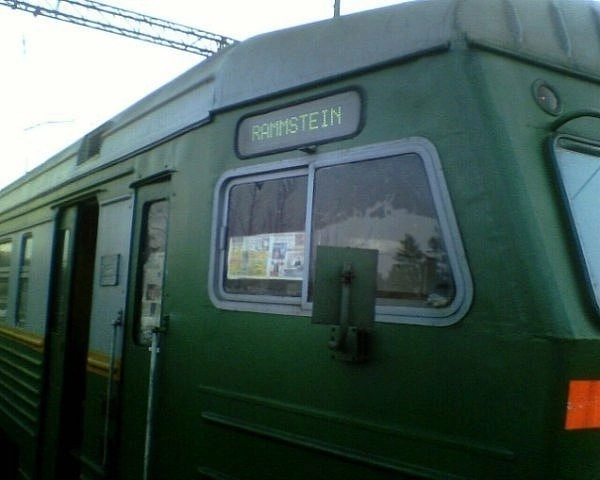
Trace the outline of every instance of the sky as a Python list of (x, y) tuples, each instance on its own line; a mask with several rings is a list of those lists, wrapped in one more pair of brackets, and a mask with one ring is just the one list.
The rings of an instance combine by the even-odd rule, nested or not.
[[(0, 10), (0, 61), (2, 65), (0, 80), (0, 188), (5, 186), (154, 90), (202, 60), (201, 56), (31, 14), (1, 5)], [(333, 17), (334, 0), (120, 0), (100, 0), (104, 3), (241, 40), (266, 32)], [(398, 3), (402, 0), (340, 0), (341, 15)], [(60, 0), (27, 0), (33, 4), (55, 9)]]

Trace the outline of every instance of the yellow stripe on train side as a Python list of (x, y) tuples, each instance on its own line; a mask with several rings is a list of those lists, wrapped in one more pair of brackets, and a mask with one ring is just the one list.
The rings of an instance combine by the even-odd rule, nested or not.
[[(109, 377), (111, 367), (110, 360), (110, 356), (103, 352), (89, 351), (87, 358), (87, 371), (90, 373), (94, 373), (102, 376)], [(121, 365), (120, 357), (114, 360), (113, 369), (113, 378), (116, 382), (120, 379)]]
[(42, 335), (26, 331), (16, 328), (12, 327), (0, 326), (0, 334), (8, 338), (31, 348), (39, 352), (43, 352), (44, 348), (44, 339)]

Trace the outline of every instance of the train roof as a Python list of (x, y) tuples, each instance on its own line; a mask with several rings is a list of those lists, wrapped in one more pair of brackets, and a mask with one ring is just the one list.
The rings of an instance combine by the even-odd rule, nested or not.
[(596, 76), (600, 75), (600, 9), (594, 1), (492, 0), (420, 0), (325, 21), (280, 32), (274, 32), (257, 37), (231, 50), (220, 72), (216, 88), (215, 107), (223, 107), (312, 82), (320, 82), (339, 75), (449, 48), (458, 41), (502, 51), (529, 60)]
[(207, 97), (203, 109), (194, 111), (207, 117), (212, 112), (303, 86), (325, 82), (329, 79), (434, 52), (446, 50), (459, 43), (495, 50), (532, 62), (593, 77), (600, 78), (600, 4), (592, 0), (418, 0), (260, 35), (232, 47), (214, 58), (199, 64), (177, 80), (180, 91), (189, 88), (193, 83), (210, 84), (211, 95)]
[(106, 164), (131, 155), (209, 120), (213, 113), (269, 95), (280, 93), (379, 66), (461, 46), (490, 49), (521, 59), (600, 80), (600, 5), (590, 0), (419, 0), (260, 35), (231, 47), (204, 61), (116, 116), (104, 125), (13, 184), (13, 188), (31, 179), (36, 173), (55, 169), (58, 183), (85, 172), (85, 167), (76, 158), (82, 144), (96, 136), (102, 136), (102, 148), (95, 164)]

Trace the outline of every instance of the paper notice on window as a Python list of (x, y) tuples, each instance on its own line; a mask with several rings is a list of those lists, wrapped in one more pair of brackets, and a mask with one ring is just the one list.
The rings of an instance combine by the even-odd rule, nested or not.
[(142, 328), (159, 326), (161, 317), (162, 295), (163, 277), (165, 258), (165, 252), (155, 252), (150, 255), (146, 261), (143, 268), (143, 294), (141, 300), (141, 324)]
[(238, 279), (267, 279), (302, 280), (304, 268), (304, 232), (289, 232), (287, 233), (272, 233), (249, 236), (231, 237), (229, 243), (227, 263), (227, 279), (233, 280)]

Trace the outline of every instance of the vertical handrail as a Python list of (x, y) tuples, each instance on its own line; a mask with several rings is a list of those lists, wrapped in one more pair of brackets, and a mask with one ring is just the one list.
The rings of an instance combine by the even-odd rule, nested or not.
[(159, 327), (152, 329), (152, 340), (150, 348), (151, 353), (149, 375), (147, 406), (145, 443), (144, 450), (144, 457), (143, 480), (149, 480), (150, 466), (153, 435), (153, 426), (152, 422), (153, 418), (155, 389), (157, 368), (157, 359), (159, 351), (159, 344), (161, 329)]
[(339, 334), (337, 339), (332, 339), (328, 344), (330, 349), (342, 352), (345, 350), (349, 327), (350, 303), (351, 284), (355, 276), (353, 270), (352, 264), (345, 262), (340, 279), (342, 285), (340, 299), (339, 326)]
[(106, 468), (108, 461), (108, 443), (110, 424), (110, 420), (112, 405), (112, 397), (114, 377), (116, 353), (117, 334), (118, 330), (123, 324), (123, 310), (120, 309), (117, 315), (117, 319), (112, 323), (113, 331), (111, 340), (109, 366), (106, 394), (106, 401), (104, 425), (103, 454), (102, 464), (103, 468)]

